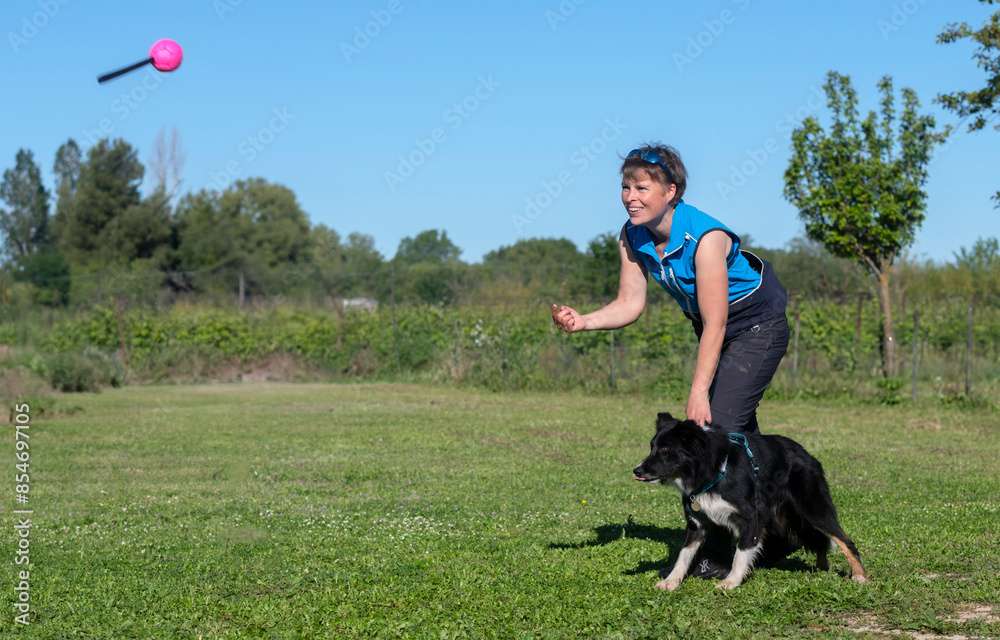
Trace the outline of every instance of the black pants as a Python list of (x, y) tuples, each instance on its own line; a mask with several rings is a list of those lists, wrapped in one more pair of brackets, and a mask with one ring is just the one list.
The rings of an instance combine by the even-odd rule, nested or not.
[[(772, 321), (760, 323), (741, 333), (724, 341), (715, 378), (709, 392), (712, 421), (727, 430), (741, 429), (751, 432), (759, 432), (756, 414), (756, 409), (780, 362), (786, 352), (789, 340), (789, 329), (786, 318), (782, 315)], [(704, 553), (717, 559), (731, 558), (732, 537), (728, 532), (716, 531), (706, 539)]]
[(752, 432), (759, 431), (756, 415), (756, 409), (780, 362), (786, 352), (789, 340), (789, 328), (785, 316), (781, 315), (769, 321), (760, 323), (737, 335), (724, 340), (715, 377), (709, 392), (712, 421), (726, 429), (738, 428)]

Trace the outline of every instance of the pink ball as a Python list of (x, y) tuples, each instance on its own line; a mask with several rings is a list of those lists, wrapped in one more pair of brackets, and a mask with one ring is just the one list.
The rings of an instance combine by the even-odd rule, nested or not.
[(179, 44), (172, 40), (168, 39), (160, 39), (151, 48), (149, 54), (153, 59), (153, 66), (160, 71), (173, 71), (181, 64), (183, 56), (183, 51)]

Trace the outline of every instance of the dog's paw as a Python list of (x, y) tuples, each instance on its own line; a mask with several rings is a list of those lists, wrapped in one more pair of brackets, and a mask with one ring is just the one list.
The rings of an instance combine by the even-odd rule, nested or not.
[(861, 584), (867, 584), (868, 580), (866, 576), (862, 574), (851, 575), (851, 579), (855, 582)]
[(739, 586), (741, 583), (740, 581), (732, 580), (727, 578), (715, 586), (715, 588), (723, 590), (732, 590)]
[(676, 590), (679, 586), (682, 580), (669, 578), (667, 579), (661, 580), (654, 584), (654, 587), (658, 589), (663, 590), (671, 591)]

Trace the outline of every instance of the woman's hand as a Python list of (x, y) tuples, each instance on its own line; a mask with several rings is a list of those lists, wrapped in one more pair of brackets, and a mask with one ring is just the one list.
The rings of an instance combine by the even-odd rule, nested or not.
[(693, 391), (689, 397), (685, 411), (687, 419), (695, 421), (700, 426), (710, 425), (712, 422), (710, 403), (707, 394)]
[(569, 307), (553, 304), (552, 311), (552, 318), (557, 327), (563, 331), (569, 333), (585, 330), (585, 322), (578, 312)]

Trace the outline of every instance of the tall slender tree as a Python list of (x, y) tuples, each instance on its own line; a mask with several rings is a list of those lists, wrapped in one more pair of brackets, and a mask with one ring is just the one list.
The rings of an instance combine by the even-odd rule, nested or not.
[(60, 235), (72, 213), (79, 181), (82, 159), (82, 155), (79, 145), (71, 138), (57, 150), (53, 169), (56, 179), (56, 205), (52, 223), (52, 231), (53, 241), (58, 244)]
[(859, 119), (856, 93), (848, 76), (831, 71), (824, 86), (833, 121), (828, 134), (815, 118), (809, 116), (792, 133), (793, 154), (785, 174), (784, 196), (798, 209), (808, 237), (821, 242), (834, 255), (859, 261), (877, 281), (877, 296), (881, 313), (883, 372), (888, 379), (895, 375), (894, 335), (890, 299), (890, 271), (899, 252), (913, 242), (915, 233), (925, 218), (926, 195), (922, 188), (928, 177), (927, 167), (933, 146), (944, 141), (948, 132), (936, 133), (934, 117), (917, 113), (919, 103), (914, 90), (902, 89), (903, 113), (897, 118), (891, 77), (883, 77), (877, 85), (881, 94), (880, 113), (873, 111), (863, 120)]
[(0, 207), (0, 230), (3, 234), (4, 248), (14, 256), (24, 256), (37, 251), (47, 240), (49, 216), (49, 194), (42, 181), (39, 169), (30, 150), (20, 149), (16, 155), (15, 168), (4, 171), (0, 189), (0, 198), (9, 208)]

